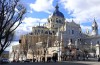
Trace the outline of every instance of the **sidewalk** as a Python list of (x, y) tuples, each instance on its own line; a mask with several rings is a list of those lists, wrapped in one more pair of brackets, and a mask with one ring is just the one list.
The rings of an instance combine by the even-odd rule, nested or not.
[[(79, 60), (69, 60), (68, 62), (75, 62), (73, 61), (77, 62), (75, 61), (80, 61), (84, 62), (82, 61), (87, 62), (98, 62), (98, 58), (87, 58), (89, 59), (81, 60), (83, 59)], [(60, 61), (62, 62), (66, 62), (68, 61)]]

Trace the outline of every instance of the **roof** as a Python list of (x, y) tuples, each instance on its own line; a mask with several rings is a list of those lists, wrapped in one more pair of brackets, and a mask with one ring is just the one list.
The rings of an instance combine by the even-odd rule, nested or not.
[(54, 11), (52, 16), (56, 16), (64, 18), (63, 12), (62, 14), (59, 10), (59, 8), (58, 3), (55, 8), (55, 11)]

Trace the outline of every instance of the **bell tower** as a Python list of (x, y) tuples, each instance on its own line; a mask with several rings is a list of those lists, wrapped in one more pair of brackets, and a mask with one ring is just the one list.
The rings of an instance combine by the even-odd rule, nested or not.
[(92, 34), (90, 35), (95, 35), (93, 36), (98, 35), (98, 26), (96, 21), (94, 17), (94, 20), (92, 24)]

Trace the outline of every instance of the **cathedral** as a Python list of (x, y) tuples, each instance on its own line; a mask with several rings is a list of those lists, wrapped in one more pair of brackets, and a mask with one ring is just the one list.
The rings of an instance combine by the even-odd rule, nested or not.
[[(83, 54), (92, 56), (96, 56), (96, 57), (100, 55), (100, 35), (98, 33), (98, 25), (95, 19), (93, 21), (92, 26), (91, 24), (92, 32), (89, 32), (89, 30), (86, 30), (86, 33), (83, 33), (81, 28), (80, 24), (75, 23), (73, 19), (71, 22), (66, 21), (63, 13), (59, 11), (59, 8), (58, 3), (55, 7), (55, 9), (53, 13), (49, 16), (47, 20), (48, 20), (48, 22), (42, 26), (39, 25), (39, 26), (32, 27), (32, 33), (26, 35), (22, 35), (21, 38), (21, 43), (22, 47), (26, 42), (25, 40), (27, 40), (27, 43), (31, 45), (28, 45), (27, 57), (28, 59), (32, 59), (34, 58), (39, 60), (37, 61), (41, 61), (44, 56), (46, 60), (47, 58), (55, 56), (56, 57), (58, 61), (65, 60), (71, 59), (70, 58), (70, 56), (73, 56), (75, 60), (77, 57), (77, 55), (83, 55)], [(34, 55), (32, 56), (31, 52), (34, 51)], [(33, 47), (32, 45), (33, 43)], [(37, 47), (39, 48), (36, 48)]]

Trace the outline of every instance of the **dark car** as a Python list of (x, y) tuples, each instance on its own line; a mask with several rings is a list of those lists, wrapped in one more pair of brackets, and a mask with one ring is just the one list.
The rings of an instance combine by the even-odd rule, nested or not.
[(98, 62), (100, 62), (100, 56), (98, 59)]
[(9, 63), (9, 60), (5, 58), (4, 58), (0, 60), (0, 63)]
[(25, 60), (23, 61), (25, 62), (32, 62), (28, 59), (27, 59)]

